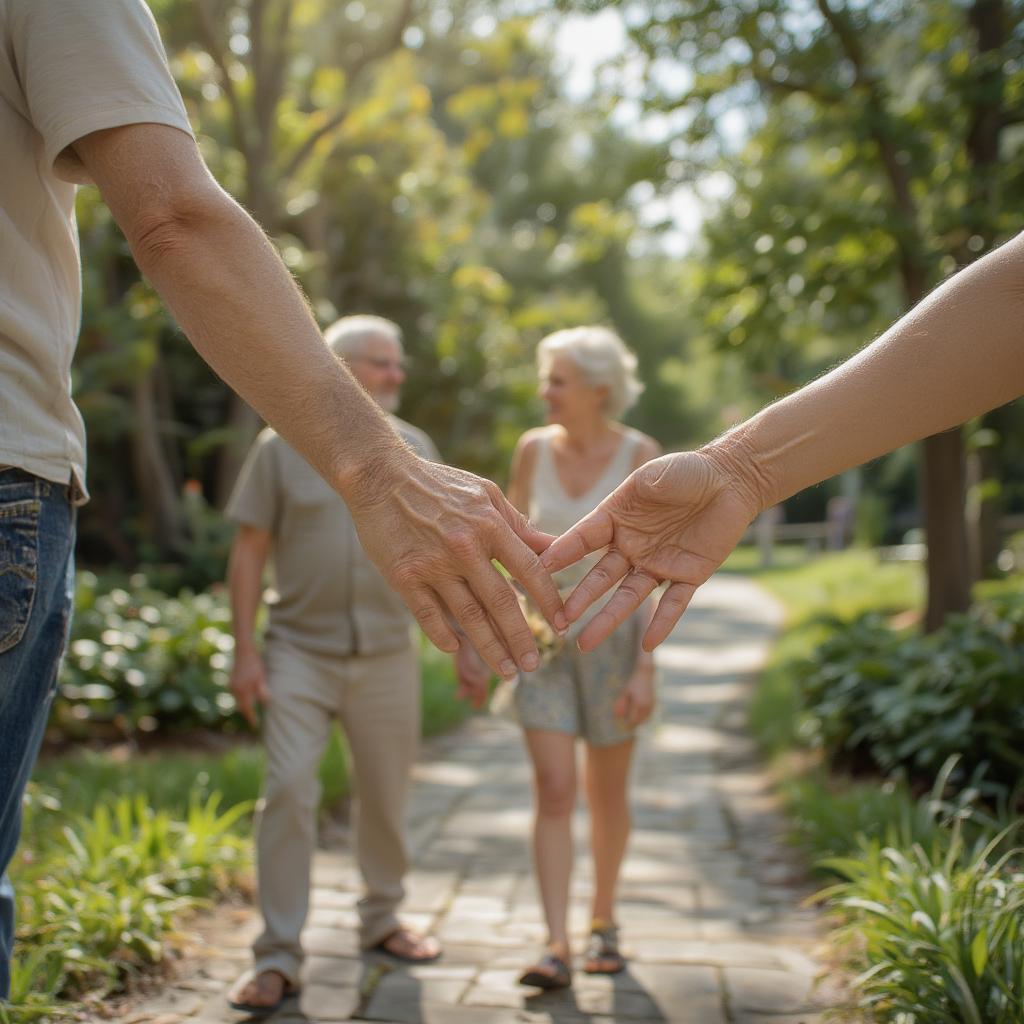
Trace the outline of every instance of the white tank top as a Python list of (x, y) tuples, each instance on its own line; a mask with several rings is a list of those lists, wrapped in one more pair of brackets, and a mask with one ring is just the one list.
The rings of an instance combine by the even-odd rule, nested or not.
[[(565, 532), (584, 516), (590, 512), (632, 472), (641, 435), (627, 427), (615, 454), (601, 475), (584, 494), (574, 498), (566, 493), (557, 472), (551, 441), (558, 427), (552, 427), (542, 434), (538, 442), (538, 450), (530, 492), (528, 512), (529, 519), (538, 529), (557, 536)], [(560, 590), (564, 592), (574, 587), (599, 560), (601, 554), (593, 554), (556, 574), (554, 578)]]

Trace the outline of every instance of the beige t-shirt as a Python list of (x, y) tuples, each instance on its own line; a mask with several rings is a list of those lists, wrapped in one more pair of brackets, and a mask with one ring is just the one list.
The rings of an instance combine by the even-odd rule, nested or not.
[(162, 123), (192, 134), (183, 104), (170, 72), (155, 23), (143, 0), (0, 0), (0, 465), (17, 466), (46, 479), (66, 484), (73, 477), (85, 493), (85, 443), (83, 421), (71, 397), (71, 362), (80, 327), (81, 277), (74, 209), (75, 183), (88, 183), (83, 166), (67, 147), (90, 132), (136, 123)]
[[(350, 513), (342, 498), (277, 433), (268, 428), (260, 434), (248, 455), (225, 511), (236, 522), (271, 531), (276, 596), (270, 602), (267, 641), (282, 640), (311, 654), (333, 657), (390, 653), (406, 648), (410, 642), (411, 617), (405, 606), (363, 551)], [(424, 458), (441, 461), (436, 448), (424, 432), (392, 416), (392, 422), (404, 439)]]

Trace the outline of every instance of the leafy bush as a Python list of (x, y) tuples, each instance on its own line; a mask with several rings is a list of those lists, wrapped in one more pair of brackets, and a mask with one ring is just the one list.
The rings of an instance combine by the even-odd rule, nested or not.
[(952, 824), (959, 822), (967, 838), (989, 837), (1012, 823), (1021, 799), (1021, 786), (1010, 789), (987, 782), (979, 768), (970, 779), (957, 786), (951, 784), (959, 759), (952, 756), (942, 767), (929, 794), (915, 798), (904, 781), (895, 780), (863, 782), (825, 777), (820, 771), (783, 781), (783, 789), (802, 843), (819, 864), (827, 863), (827, 858), (850, 856), (864, 838), (906, 850), (918, 844), (938, 856), (949, 847)]
[(989, 779), (1012, 784), (1024, 768), (1020, 738), (1024, 733), (1024, 595), (1007, 593), (977, 606), (967, 615), (952, 617), (942, 629), (925, 638), (894, 631), (880, 616), (869, 614), (849, 624), (839, 624), (799, 671), (805, 708), (800, 730), (804, 739), (823, 748), (832, 760), (857, 765), (864, 760), (886, 772), (905, 770), (916, 777), (933, 777), (948, 756), (961, 753), (967, 773), (987, 762)]
[[(62, 826), (62, 845), (39, 852), (40, 860), (21, 865), (14, 875), (19, 899), (18, 936), (20, 955), (16, 970), (22, 1018), (30, 1019), (34, 1009), (58, 997), (117, 987), (127, 973), (164, 959), (167, 936), (177, 915), (228, 889), (249, 865), (250, 844), (234, 830), (236, 824), (253, 806), (243, 802), (222, 813), (219, 793), (204, 797), (194, 792), (185, 815), (178, 817), (151, 807), (142, 794), (100, 800), (90, 816)], [(36, 799), (31, 815), (60, 814), (59, 802)]]
[(152, 588), (140, 573), (129, 578), (124, 586), (105, 587), (93, 573), (82, 572), (79, 579), (71, 641), (62, 669), (60, 691), (52, 720), (53, 726), (71, 737), (100, 734), (123, 735), (198, 726), (229, 728), (240, 727), (233, 698), (226, 688), (233, 638), (230, 631), (230, 612), (225, 599), (218, 594), (182, 592), (176, 599)]
[(930, 1024), (937, 1021), (1001, 1024), (1020, 1020), (1024, 1002), (1024, 880), (1012, 842), (1024, 826), (1011, 815), (1020, 793), (986, 785), (976, 777), (970, 786), (957, 791), (949, 786), (957, 758), (951, 758), (943, 767), (930, 793), (914, 801), (903, 786), (892, 786), (872, 804), (882, 815), (863, 832), (829, 833), (823, 848), (843, 852), (820, 860), (818, 865), (845, 880), (818, 895), (848, 921), (840, 933), (852, 942), (852, 966), (861, 972), (856, 983), (862, 994), (860, 1007), (873, 1010), (873, 1020), (898, 1024)]
[[(101, 579), (91, 572), (80, 572), (71, 639), (61, 672), (60, 689), (51, 720), (51, 730), (69, 738), (120, 738), (144, 733), (180, 731), (200, 727), (232, 732), (246, 729), (227, 686), (234, 643), (230, 627), (230, 611), (225, 595), (216, 591), (195, 594), (187, 590), (172, 598), (154, 587), (149, 576), (139, 573), (127, 578)], [(451, 659), (421, 639), (424, 735), (450, 729), (465, 719), (472, 709), (455, 699), (456, 687)]]
[(940, 857), (917, 844), (906, 850), (862, 838), (859, 856), (829, 860), (827, 866), (848, 879), (825, 893), (830, 903), (852, 915), (846, 931), (857, 938), (869, 967), (856, 981), (863, 995), (859, 1006), (873, 1010), (876, 1020), (912, 1024), (962, 1024), (1018, 1024), (1024, 1017), (1024, 874), (1012, 861), (1021, 851), (1011, 851), (996, 859), (994, 852), (1008, 837), (1003, 831), (983, 846), (966, 844), (957, 823), (948, 849)]

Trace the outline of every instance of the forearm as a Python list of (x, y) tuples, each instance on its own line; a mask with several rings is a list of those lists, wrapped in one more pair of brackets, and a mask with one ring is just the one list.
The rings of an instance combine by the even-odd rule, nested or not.
[(327, 348), (303, 297), (263, 232), (233, 201), (225, 195), (208, 204), (193, 222), (176, 227), (171, 245), (147, 239), (134, 250), (140, 266), (170, 308), (185, 334), (210, 366), (327, 479), (344, 494), (363, 465), (380, 465), (386, 455), (405, 454), (405, 447), (379, 409)]
[(345, 496), (357, 485), (364, 467), (378, 480), (385, 468), (415, 460), (381, 412), (327, 348), (301, 292), (262, 230), (216, 183), (205, 168), (194, 142), (181, 132), (164, 126), (140, 124), (93, 133), (78, 140), (74, 146), (126, 237), (136, 261), (171, 310), (187, 337), (213, 369)]
[(768, 408), (708, 447), (731, 462), (747, 464), (762, 509), (805, 487), (910, 442), (946, 430), (1024, 393), (1024, 235), (1019, 236), (945, 283), (873, 343), (832, 372)]
[(245, 654), (255, 650), (255, 625), (262, 594), (262, 582), (264, 559), (255, 552), (235, 545), (232, 550), (229, 564), (228, 587), (236, 654)]

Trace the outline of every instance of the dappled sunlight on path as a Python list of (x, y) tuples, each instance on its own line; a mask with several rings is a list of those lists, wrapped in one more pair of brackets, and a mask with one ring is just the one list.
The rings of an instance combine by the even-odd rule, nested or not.
[[(717, 577), (704, 587), (658, 658), (661, 671), (659, 715), (640, 741), (633, 791), (634, 833), (623, 874), (619, 917), (630, 968), (615, 979), (577, 975), (572, 991), (532, 997), (515, 979), (544, 939), (541, 911), (529, 870), (530, 779), (517, 728), (501, 720), (479, 717), (457, 732), (430, 743), (418, 768), (409, 821), (414, 869), (408, 878), (407, 921), (437, 932), (446, 948), (438, 964), (396, 970), (376, 957), (359, 957), (355, 936), (358, 879), (347, 848), (318, 853), (312, 914), (304, 938), (308, 957), (303, 995), (271, 1019), (282, 1022), (368, 1020), (400, 1024), (509, 1024), (513, 1022), (727, 1024), (817, 1024), (830, 997), (813, 954), (822, 932), (815, 913), (800, 906), (810, 891), (802, 867), (784, 841), (784, 827), (744, 723), (751, 683), (779, 626), (780, 610), (763, 592), (741, 578)], [(201, 923), (202, 941), (179, 967), (173, 985), (121, 1018), (130, 1024), (233, 1020), (224, 1000), (225, 985), (243, 969), (259, 922), (251, 910), (224, 908)], [(578, 869), (573, 884), (571, 923), (581, 943), (586, 929), (590, 882), (583, 811), (576, 823)]]

